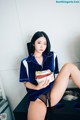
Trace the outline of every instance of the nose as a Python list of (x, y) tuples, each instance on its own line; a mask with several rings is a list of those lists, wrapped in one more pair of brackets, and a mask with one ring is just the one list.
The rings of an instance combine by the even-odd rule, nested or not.
[(40, 47), (43, 48), (43, 44), (42, 43)]

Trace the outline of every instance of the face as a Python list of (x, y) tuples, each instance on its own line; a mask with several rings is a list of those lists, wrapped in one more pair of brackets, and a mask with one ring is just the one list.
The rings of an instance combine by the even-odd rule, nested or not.
[(35, 50), (34, 52), (37, 52), (42, 54), (46, 49), (47, 45), (47, 41), (46, 41), (45, 37), (41, 37), (37, 39), (34, 44)]

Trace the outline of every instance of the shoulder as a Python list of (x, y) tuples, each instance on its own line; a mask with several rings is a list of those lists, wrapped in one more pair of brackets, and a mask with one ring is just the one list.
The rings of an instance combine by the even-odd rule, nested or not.
[(50, 51), (48, 55), (48, 57), (52, 57), (56, 58), (57, 55), (56, 54), (54, 51)]
[(20, 61), (23, 63), (25, 61), (27, 61), (27, 57), (25, 58), (24, 58)]
[(26, 62), (30, 62), (31, 61), (30, 56), (26, 57), (21, 60), (22, 63)]
[(27, 70), (28, 68), (29, 57), (25, 57), (27, 58), (23, 58), (21, 61), (21, 65), (25, 67)]

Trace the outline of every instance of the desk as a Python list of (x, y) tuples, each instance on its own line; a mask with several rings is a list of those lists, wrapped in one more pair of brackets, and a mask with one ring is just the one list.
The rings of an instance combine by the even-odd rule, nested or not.
[[(80, 120), (80, 97), (76, 100), (70, 101), (63, 100), (63, 97), (61, 100), (55, 107), (49, 108), (48, 108), (46, 116), (47, 120)], [(28, 107), (29, 103), (28, 96), (26, 95), (15, 109), (13, 112), (14, 112), (15, 120), (27, 120), (27, 115)], [(80, 92), (80, 90), (76, 88), (70, 88), (72, 89), (67, 89), (70, 90)], [(76, 107), (78, 103), (79, 106), (77, 107)]]

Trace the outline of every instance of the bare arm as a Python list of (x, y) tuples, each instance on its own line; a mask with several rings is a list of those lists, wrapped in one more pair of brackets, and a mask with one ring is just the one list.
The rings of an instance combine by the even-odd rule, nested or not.
[(25, 87), (28, 88), (36, 90), (36, 85), (33, 84), (29, 82), (24, 82)]
[(25, 87), (30, 89), (39, 90), (48, 86), (49, 85), (49, 81), (47, 80), (45, 80), (41, 82), (37, 85), (35, 85), (29, 82), (24, 82)]

